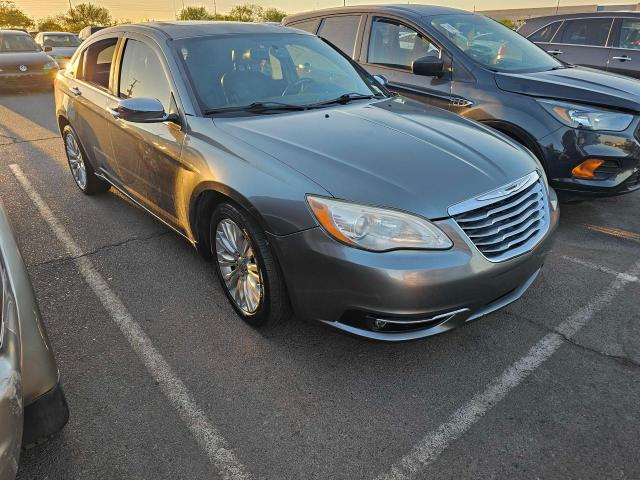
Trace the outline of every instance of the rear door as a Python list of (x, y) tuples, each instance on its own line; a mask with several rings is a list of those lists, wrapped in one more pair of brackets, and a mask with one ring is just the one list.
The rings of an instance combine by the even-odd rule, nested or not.
[[(180, 226), (177, 216), (177, 191), (181, 183), (181, 174), (183, 170), (181, 155), (185, 135), (181, 126), (173, 122), (143, 123), (135, 123), (111, 117), (111, 136), (120, 175), (121, 187), (137, 201), (175, 228), (184, 231)], [(117, 95), (119, 99), (134, 98), (151, 98), (159, 100), (162, 104), (166, 113), (177, 113), (183, 118), (176, 100), (175, 90), (163, 53), (154, 41), (144, 36), (131, 34), (124, 42), (123, 49), (114, 75)], [(118, 102), (114, 102), (110, 107), (114, 108)]]
[(114, 154), (108, 127), (110, 122), (111, 115), (108, 109), (114, 98), (112, 92), (112, 65), (119, 37), (115, 36), (95, 41), (85, 47), (77, 58), (74, 67), (68, 72), (65, 93), (68, 103), (68, 117), (93, 165), (98, 172), (103, 170), (112, 175), (115, 173)]
[(327, 40), (340, 49), (351, 58), (356, 58), (359, 54), (359, 44), (358, 39), (361, 38), (363, 25), (363, 16), (358, 14), (353, 14), (349, 15), (335, 15), (323, 18), (320, 23), (317, 35)]
[(612, 47), (609, 53), (609, 71), (630, 76), (636, 78), (640, 78), (640, 18), (617, 18), (615, 22), (615, 26), (613, 30), (613, 38)]
[[(405, 96), (446, 109), (450, 106), (452, 92), (451, 69), (451, 57), (425, 34), (402, 20), (392, 18), (375, 16), (368, 21), (367, 33), (364, 39), (360, 62), (372, 75), (382, 75), (387, 78), (389, 88)], [(445, 74), (439, 77), (418, 76), (413, 74), (412, 69), (413, 61), (425, 56), (431, 56), (442, 58), (445, 63)]]
[(581, 18), (569, 19), (565, 21), (547, 49), (559, 59), (568, 63), (606, 70), (609, 59), (609, 39), (613, 24), (613, 17), (593, 17), (589, 18)]

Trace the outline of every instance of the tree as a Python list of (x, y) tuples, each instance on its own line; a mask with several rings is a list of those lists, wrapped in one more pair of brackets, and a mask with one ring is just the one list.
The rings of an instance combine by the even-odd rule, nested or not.
[(37, 29), (39, 32), (56, 31), (64, 31), (64, 19), (60, 16), (50, 16), (40, 19), (37, 23)]
[(214, 16), (208, 12), (206, 8), (202, 6), (198, 7), (191, 6), (185, 8), (178, 13), (177, 19), (185, 21), (188, 20), (213, 20)]
[(23, 11), (18, 8), (12, 0), (0, 0), (0, 28), (21, 28), (25, 29), (34, 25), (34, 21), (26, 15)]
[(287, 16), (287, 13), (283, 11), (276, 8), (266, 8), (263, 12), (261, 17), (262, 21), (269, 22), (275, 22), (280, 23), (283, 18)]
[(82, 3), (68, 10), (66, 14), (63, 16), (64, 24), (67, 30), (75, 32), (78, 32), (87, 26), (93, 25), (104, 26), (108, 26), (112, 24), (112, 18), (109, 10), (103, 7), (94, 5), (90, 3)]
[(501, 25), (502, 24), (513, 30), (517, 29), (516, 28), (516, 24), (512, 21), (508, 19), (504, 19), (500, 20)]
[(229, 19), (242, 22), (250, 22), (261, 21), (263, 14), (263, 8), (258, 5), (250, 4), (242, 4), (232, 8), (229, 14)]

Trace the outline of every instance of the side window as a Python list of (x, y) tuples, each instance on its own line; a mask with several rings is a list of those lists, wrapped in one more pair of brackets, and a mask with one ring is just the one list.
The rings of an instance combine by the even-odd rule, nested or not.
[(411, 70), (413, 62), (417, 59), (426, 56), (440, 57), (441, 53), (439, 48), (418, 32), (407, 26), (391, 20), (375, 18), (372, 24), (368, 52), (368, 63)]
[(318, 19), (312, 19), (314, 20), (309, 20), (287, 25), (287, 26), (305, 31), (311, 33), (315, 34), (317, 30), (318, 24)]
[(632, 18), (623, 19), (620, 34), (618, 45), (619, 48), (630, 49), (640, 49), (640, 19)]
[(109, 88), (109, 78), (116, 46), (118, 38), (110, 38), (93, 43), (82, 52), (76, 74), (77, 78), (106, 90)]
[(556, 43), (579, 45), (596, 46), (605, 46), (608, 38), (612, 22), (612, 18), (592, 18), (588, 19), (584, 19), (566, 20), (560, 41)]
[(349, 16), (334, 16), (323, 19), (318, 32), (318, 36), (322, 37), (328, 40), (345, 53), (351, 57), (353, 57), (356, 42), (356, 38), (361, 16), (357, 15)]
[(529, 40), (533, 42), (540, 42), (547, 43), (551, 41), (562, 23), (562, 21), (557, 21), (545, 26), (538, 30), (528, 37)]
[(156, 98), (164, 105), (165, 112), (169, 112), (171, 107), (171, 89), (159, 58), (151, 48), (141, 41), (128, 39), (126, 43), (120, 71), (119, 90), (118, 95), (122, 98)]

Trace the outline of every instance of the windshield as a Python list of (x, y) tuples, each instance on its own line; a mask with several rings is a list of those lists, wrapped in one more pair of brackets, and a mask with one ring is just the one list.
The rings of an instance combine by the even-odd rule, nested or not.
[(514, 31), (499, 23), (480, 15), (445, 15), (435, 17), (431, 22), (434, 27), (451, 41), (469, 57), (486, 67), (496, 71), (508, 72), (542, 71), (562, 67), (562, 63), (555, 59), (540, 48)]
[(31, 52), (40, 50), (38, 46), (30, 36), (25, 34), (18, 34), (4, 33), (0, 35), (0, 53), (17, 52)]
[(317, 37), (299, 34), (247, 34), (241, 35), (209, 36), (175, 41), (177, 53), (184, 64), (204, 112), (247, 106), (257, 103), (304, 106), (330, 101), (343, 95), (360, 96), (384, 95), (372, 77), (358, 72), (349, 61)]
[(44, 34), (43, 37), (43, 45), (47, 46), (56, 47), (75, 47), (79, 46), (81, 42), (79, 38), (75, 35), (71, 34)]

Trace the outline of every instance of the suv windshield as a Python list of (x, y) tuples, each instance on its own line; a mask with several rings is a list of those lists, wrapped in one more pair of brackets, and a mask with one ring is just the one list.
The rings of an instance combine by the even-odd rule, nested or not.
[(40, 50), (38, 46), (30, 36), (26, 34), (20, 34), (4, 33), (0, 35), (0, 53), (17, 52), (31, 52)]
[(344, 102), (361, 97), (385, 96), (372, 77), (357, 71), (346, 58), (315, 36), (299, 34), (247, 34), (241, 35), (223, 35), (184, 39), (175, 42), (176, 52), (185, 66), (202, 108), (205, 112), (248, 109), (256, 111), (256, 104), (278, 106), (284, 110), (288, 106), (302, 107), (316, 105), (343, 97)]
[(56, 47), (75, 47), (79, 46), (81, 42), (79, 38), (75, 35), (71, 34), (44, 34), (43, 37), (43, 45), (47, 46)]
[(490, 69), (502, 72), (517, 72), (550, 70), (564, 65), (537, 46), (514, 31), (499, 23), (483, 16), (482, 15), (445, 15), (436, 17), (430, 22), (437, 30), (443, 34), (470, 58)]

